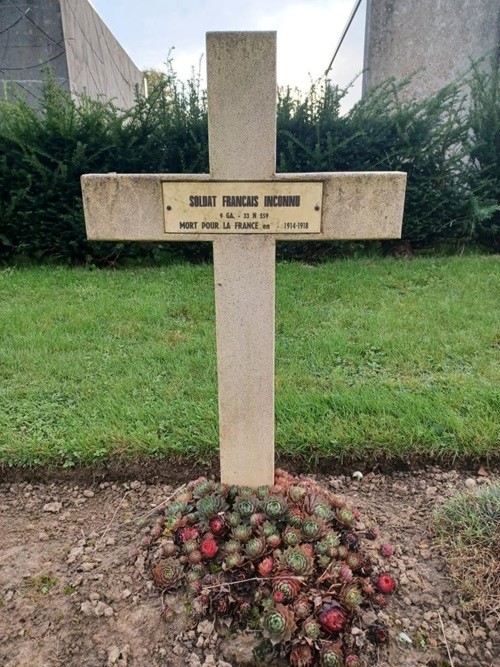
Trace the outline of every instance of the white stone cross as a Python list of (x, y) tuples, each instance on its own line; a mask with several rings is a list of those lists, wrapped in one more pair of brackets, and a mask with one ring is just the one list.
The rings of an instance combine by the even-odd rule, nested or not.
[(252, 486), (274, 484), (274, 366), (275, 240), (387, 239), (400, 237), (406, 178), (406, 174), (397, 172), (276, 174), (276, 33), (270, 32), (207, 33), (208, 107), (210, 174), (83, 175), (82, 180), (84, 208), (88, 238), (92, 240), (181, 241), (213, 241), (215, 282), (221, 478), (224, 483)]

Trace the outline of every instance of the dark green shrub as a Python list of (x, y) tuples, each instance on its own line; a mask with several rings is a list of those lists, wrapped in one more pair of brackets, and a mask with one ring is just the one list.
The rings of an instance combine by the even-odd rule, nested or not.
[[(402, 170), (408, 173), (403, 238), (418, 248), (445, 243), (457, 246), (472, 242), (499, 249), (500, 112), (498, 88), (498, 69), (486, 70), (475, 65), (469, 78), (452, 83), (422, 102), (404, 99), (405, 82), (388, 81), (371, 91), (346, 114), (341, 114), (341, 101), (346, 92), (326, 84), (313, 86), (305, 97), (288, 89), (279, 92), (277, 116), (278, 130), (277, 145), (278, 171)], [(182, 85), (171, 70), (163, 77), (159, 77), (148, 98), (138, 95), (133, 109), (123, 112), (110, 102), (81, 99), (78, 104), (47, 75), (39, 110), (31, 110), (23, 100), (0, 100), (0, 258), (23, 254), (34, 258), (57, 257), (73, 262), (113, 262), (117, 257), (180, 256), (195, 260), (210, 258), (211, 244), (188, 243), (154, 244), (120, 243), (91, 243), (86, 240), (82, 211), (80, 176), (84, 173), (155, 173), (189, 173), (209, 171), (206, 100), (196, 78)], [(279, 244), (280, 256), (316, 259), (332, 255), (379, 250), (375, 243), (290, 243)], [(470, 89), (470, 103), (466, 99), (466, 90)]]
[[(112, 262), (119, 256), (148, 256), (156, 250), (154, 244), (120, 243), (91, 243), (86, 240), (81, 199), (80, 176), (85, 173), (104, 173), (112, 171), (128, 173), (153, 172), (186, 172), (207, 169), (206, 113), (204, 102), (191, 81), (187, 91), (170, 78), (153, 90), (148, 99), (138, 95), (135, 106), (128, 112), (120, 112), (112, 103), (82, 98), (78, 104), (47, 74), (38, 111), (33, 110), (21, 99), (0, 102), (0, 257), (16, 253), (38, 258), (57, 257), (73, 262), (91, 261)], [(204, 257), (208, 255), (206, 244), (189, 244), (196, 246), (191, 252), (192, 257)], [(175, 244), (167, 244), (174, 250)]]
[(60, 89), (51, 77), (47, 77), (38, 113), (32, 109), (21, 99), (10, 103), (4, 100), (0, 106), (0, 144), (2, 149), (1, 232), (4, 252), (24, 253), (37, 257), (54, 255), (66, 257), (70, 260), (82, 260), (88, 253), (102, 258), (116, 256), (120, 251), (113, 243), (93, 247), (86, 242), (82, 222), (82, 208), (79, 178), (86, 171), (110, 171), (109, 153), (114, 144), (121, 122), (112, 105), (84, 100), (79, 108), (68, 94)]
[(336, 91), (327, 87), (319, 92), (313, 88), (307, 97), (299, 99), (288, 91), (280, 98), (278, 113), (278, 150), (280, 171), (341, 171), (400, 170), (408, 173), (403, 238), (417, 246), (426, 246), (445, 241), (459, 243), (471, 240), (471, 206), (474, 201), (484, 201), (484, 189), (473, 176), (473, 169), (468, 155), (471, 149), (470, 133), (466, 109), (466, 94), (463, 88), (464, 80), (452, 83), (424, 101), (407, 100), (403, 94), (407, 81), (398, 84), (390, 80), (373, 89), (344, 116), (340, 116), (340, 101), (346, 91)]
[(467, 152), (471, 162), (472, 184), (472, 191), (470, 215), (470, 237), (495, 250), (500, 250), (500, 71), (497, 63), (493, 58), (488, 69), (480, 68), (477, 64), (473, 64), (470, 85), (470, 107), (468, 121), (470, 135)]

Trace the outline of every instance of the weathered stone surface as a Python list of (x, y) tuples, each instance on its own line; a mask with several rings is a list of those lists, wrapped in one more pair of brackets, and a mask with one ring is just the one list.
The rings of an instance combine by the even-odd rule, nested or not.
[(225, 483), (253, 486), (264, 484), (272, 485), (274, 478), (274, 342), (275, 302), (275, 242), (270, 236), (255, 236), (243, 237), (239, 235), (214, 241), (215, 290), (216, 296), (217, 350), (219, 404), (221, 477)]
[(493, 55), (500, 47), (500, 3), (489, 0), (425, 0), (368, 0), (365, 60), (364, 89), (374, 86), (391, 77), (401, 80), (415, 74), (410, 84), (404, 89), (403, 95), (421, 99), (436, 91), (470, 68), (470, 60), (481, 58), (489, 52)]
[(0, 47), (2, 68), (0, 72), (0, 97), (12, 88), (23, 93), (30, 105), (36, 106), (41, 93), (43, 68), (50, 66), (59, 85), (77, 96), (85, 92), (91, 97), (96, 98), (101, 95), (109, 99), (113, 98), (118, 107), (130, 107), (134, 102), (135, 86), (143, 87), (143, 76), (87, 0), (39, 0), (27, 3), (0, 2)]
[[(297, 241), (376, 239), (399, 238), (401, 234), (406, 178), (406, 174), (401, 172), (345, 172), (327, 173), (316, 172), (297, 174), (279, 174), (276, 178), (283, 181), (323, 181), (324, 185), (322, 225), (322, 232), (317, 234), (272, 235), (272, 239)], [(165, 234), (161, 186), (163, 180), (176, 181), (210, 181), (209, 174), (151, 174), (139, 175), (93, 174), (82, 176), (82, 182), (85, 216), (88, 239), (95, 240), (211, 241), (222, 238), (217, 234), (197, 234), (193, 233)]]
[(213, 32), (207, 34), (207, 67), (209, 74), (207, 81), (209, 136), (210, 168), (212, 178), (220, 180), (270, 180), (274, 179), (276, 160), (276, 32), (235, 32), (225, 33)]

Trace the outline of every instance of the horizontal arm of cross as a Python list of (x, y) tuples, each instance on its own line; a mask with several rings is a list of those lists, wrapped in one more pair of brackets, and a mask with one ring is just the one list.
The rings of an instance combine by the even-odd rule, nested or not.
[[(272, 234), (277, 240), (348, 240), (400, 238), (403, 212), (406, 174), (401, 172), (342, 172), (326, 173), (277, 174), (271, 183), (323, 182), (322, 220), (321, 233)], [(210, 174), (147, 174), (141, 175), (105, 174), (91, 174), (82, 176), (83, 201), (88, 238), (92, 240), (109, 241), (125, 240), (138, 241), (215, 241), (221, 234), (199, 233), (186, 233), (166, 234), (165, 229), (162, 195), (162, 183), (181, 181), (194, 183), (212, 181)]]

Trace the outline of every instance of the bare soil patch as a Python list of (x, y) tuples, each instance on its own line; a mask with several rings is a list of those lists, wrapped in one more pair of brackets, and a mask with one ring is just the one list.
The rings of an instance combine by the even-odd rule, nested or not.
[[(174, 487), (168, 484), (149, 485), (137, 479), (130, 482), (83, 484), (70, 481), (36, 484), (25, 481), (0, 484), (0, 664), (6, 667), (115, 666), (225, 667), (255, 663), (251, 651), (256, 638), (252, 635), (218, 636), (209, 622), (190, 627), (184, 613), (186, 600), (180, 595), (170, 597), (170, 604), (179, 613), (169, 625), (160, 620), (161, 600), (140, 560), (134, 563), (129, 559), (130, 550), (141, 540), (137, 520), (170, 495)], [(487, 477), (470, 472), (432, 468), (386, 474), (368, 473), (359, 483), (346, 475), (321, 476), (319, 480), (344, 495), (362, 514), (380, 525), (383, 536), (397, 547), (387, 566), (396, 576), (400, 585), (385, 610), (364, 610), (354, 630), (364, 642), (366, 627), (378, 617), (390, 625), (391, 639), (389, 646), (376, 648), (367, 644), (365, 664), (386, 667), (500, 666), (500, 635), (497, 618), (489, 615), (484, 622), (464, 613), (449, 575), (447, 552), (433, 541), (431, 522), (434, 507), (458, 491), (498, 479), (498, 471), (490, 471)]]

